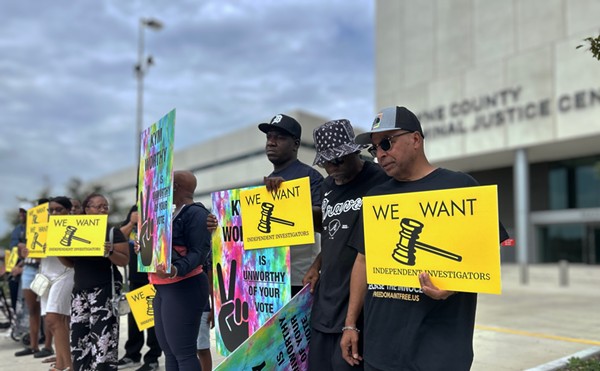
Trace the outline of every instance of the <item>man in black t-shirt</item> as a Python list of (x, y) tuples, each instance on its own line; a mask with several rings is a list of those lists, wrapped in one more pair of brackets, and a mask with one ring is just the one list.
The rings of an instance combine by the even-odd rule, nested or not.
[[(269, 123), (262, 123), (258, 125), (259, 130), (265, 133), (267, 138), (265, 149), (266, 156), (273, 165), (273, 172), (264, 179), (267, 190), (271, 191), (279, 188), (281, 182), (306, 177), (310, 178), (311, 197), (315, 221), (320, 218), (321, 197), (320, 193), (323, 177), (319, 172), (310, 166), (299, 161), (297, 157), (301, 139), (301, 125), (293, 118), (283, 114), (278, 114), (272, 118)], [(303, 277), (320, 250), (320, 246), (317, 235), (314, 244), (299, 245), (290, 247), (291, 277), (291, 291), (292, 297), (303, 288), (302, 281)]]
[[(340, 343), (343, 358), (351, 365), (358, 365), (362, 359), (358, 345), (359, 331), (350, 329), (356, 327), (360, 313), (364, 308), (364, 370), (470, 370), (473, 358), (472, 344), (477, 296), (473, 293), (455, 292), (440, 290), (432, 283), (428, 274), (424, 272), (419, 275), (420, 288), (413, 288), (373, 285), (367, 286), (364, 241), (364, 232), (361, 219), (355, 232), (350, 238), (349, 245), (356, 249), (358, 253), (353, 267), (349, 303), (345, 324), (345, 330)], [(357, 136), (356, 143), (373, 145), (369, 150), (386, 173), (393, 178), (369, 191), (367, 196), (436, 190), (474, 186), (479, 185), (473, 178), (466, 174), (432, 166), (425, 156), (422, 129), (417, 117), (405, 107), (390, 107), (379, 112), (370, 131)], [(504, 228), (500, 226), (501, 241), (508, 237)], [(393, 295), (398, 292), (407, 293), (407, 295)]]
[[(354, 132), (349, 120), (342, 119), (328, 122), (312, 131), (317, 152), (314, 164), (324, 167), (329, 175), (325, 180), (322, 187), (323, 200), (322, 205), (322, 225), (321, 252), (317, 257), (304, 278), (303, 283), (310, 283), (314, 298), (311, 315), (311, 343), (309, 355), (309, 370), (352, 370), (363, 369), (358, 366), (352, 367), (345, 362), (341, 355), (339, 344), (343, 331), (348, 303), (350, 283), (350, 276), (357, 252), (347, 244), (349, 238), (358, 221), (362, 208), (362, 198), (371, 187), (382, 183), (389, 179), (377, 164), (362, 160), (359, 153), (365, 146), (357, 145), (354, 140)], [(356, 329), (362, 328), (362, 323), (356, 323)]]

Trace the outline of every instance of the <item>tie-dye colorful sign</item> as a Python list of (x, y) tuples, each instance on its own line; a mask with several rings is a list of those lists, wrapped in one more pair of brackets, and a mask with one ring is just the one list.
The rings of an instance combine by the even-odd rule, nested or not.
[(308, 285), (307, 285), (257, 331), (234, 352), (214, 369), (218, 371), (234, 370), (308, 370), (308, 356), (311, 334), (310, 321), (311, 309), (313, 298)]
[(140, 251), (138, 255), (138, 272), (155, 272), (158, 264), (165, 264), (167, 268), (167, 273), (170, 273), (172, 230), (171, 226), (172, 220), (173, 188), (173, 155), (174, 141), (175, 109), (142, 132), (141, 136), (141, 149), (138, 183), (139, 187), (138, 204), (139, 217), (138, 224)]
[(26, 244), (28, 251), (28, 257), (33, 258), (42, 258), (46, 257), (46, 242), (49, 216), (48, 211), (48, 203), (44, 203), (28, 210), (27, 212), (26, 235)]
[(290, 299), (290, 262), (289, 247), (282, 247), (244, 251), (240, 199), (240, 189), (212, 193), (213, 214), (218, 218), (218, 228), (213, 234), (212, 244), (213, 254), (213, 278), (216, 333), (216, 343), (218, 354), (227, 355), (233, 351), (260, 327)]
[(315, 243), (310, 183), (308, 176), (298, 179), (283, 182), (278, 190), (273, 192), (268, 192), (265, 186), (245, 190), (241, 192), (241, 200), (246, 230), (244, 241), (245, 249), (253, 249), (277, 246), (289, 246)]

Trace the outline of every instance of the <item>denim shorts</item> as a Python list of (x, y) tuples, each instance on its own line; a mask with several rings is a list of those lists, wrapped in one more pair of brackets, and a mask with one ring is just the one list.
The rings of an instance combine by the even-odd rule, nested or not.
[(25, 264), (23, 268), (23, 271), (21, 277), (21, 284), (22, 289), (30, 289), (30, 286), (35, 276), (38, 272), (39, 271), (39, 267), (29, 265)]

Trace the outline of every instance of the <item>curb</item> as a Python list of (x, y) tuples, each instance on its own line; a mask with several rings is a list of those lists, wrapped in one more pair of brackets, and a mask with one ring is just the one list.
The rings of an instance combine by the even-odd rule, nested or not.
[(556, 371), (565, 366), (569, 363), (569, 359), (574, 358), (586, 359), (600, 353), (600, 347), (592, 347), (581, 351), (561, 358), (533, 368), (526, 369), (525, 371)]

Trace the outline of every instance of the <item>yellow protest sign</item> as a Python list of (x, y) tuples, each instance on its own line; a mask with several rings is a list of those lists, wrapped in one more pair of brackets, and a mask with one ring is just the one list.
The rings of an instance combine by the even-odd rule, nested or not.
[(35, 258), (41, 258), (45, 257), (48, 222), (48, 203), (45, 203), (32, 208), (27, 211), (26, 234), (26, 244), (28, 251), (28, 257)]
[(5, 255), (5, 268), (6, 272), (11, 272), (14, 267), (15, 267), (18, 260), (19, 255), (18, 252), (18, 248), (19, 247), (15, 246), (10, 250), (6, 250)]
[(248, 250), (268, 247), (300, 245), (314, 243), (314, 230), (312, 212), (311, 196), (309, 178), (305, 177), (299, 179), (283, 182), (277, 192), (268, 192), (265, 186), (241, 190), (240, 195), (244, 248)]
[(152, 302), (154, 298), (156, 290), (152, 284), (148, 284), (125, 294), (125, 296), (130, 306), (132, 314), (140, 331), (154, 326), (154, 315)]
[(424, 271), (428, 272), (434, 285), (441, 289), (459, 291), (499, 294), (501, 289), (498, 206), (496, 185), (366, 197), (363, 201), (363, 211), (365, 234), (365, 251), (368, 283), (419, 288), (418, 274)]
[(105, 248), (107, 221), (107, 215), (52, 215), (50, 219), (48, 230), (47, 246), (47, 256), (103, 256), (105, 252)]

